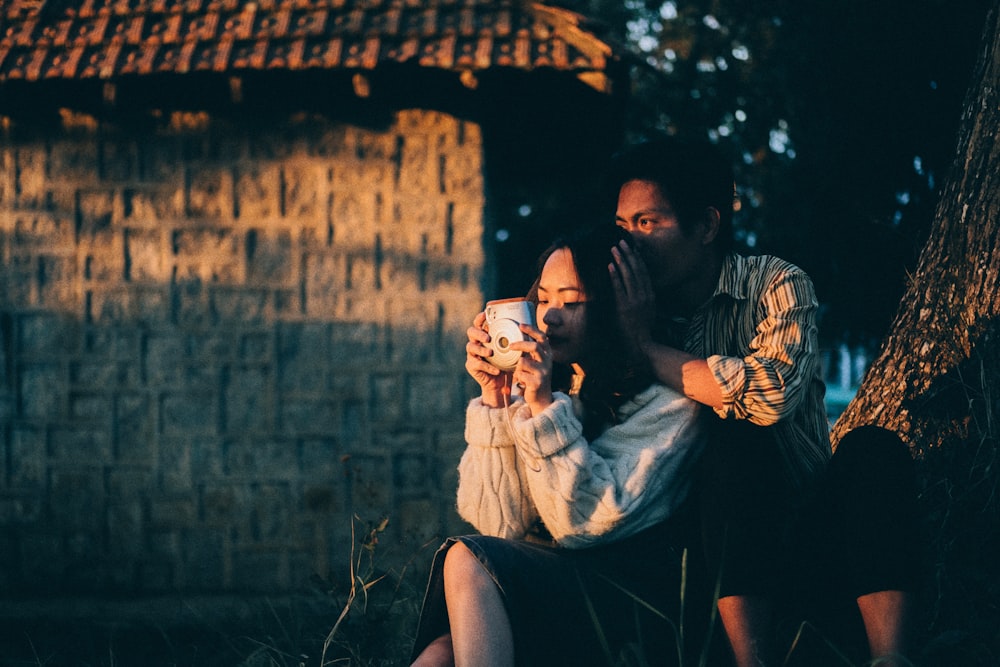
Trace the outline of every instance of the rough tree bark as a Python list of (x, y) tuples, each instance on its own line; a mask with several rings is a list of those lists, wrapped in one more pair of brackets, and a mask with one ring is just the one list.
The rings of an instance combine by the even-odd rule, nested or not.
[(965, 103), (959, 134), (957, 156), (939, 200), (931, 232), (889, 331), (857, 394), (835, 425), (831, 436), (835, 445), (849, 429), (862, 424), (877, 424), (897, 431), (916, 455), (965, 437), (971, 429), (983, 427), (978, 419), (992, 416), (991, 397), (1000, 396), (1000, 324), (997, 319), (1000, 308), (1000, 128), (1000, 2), (996, 2), (988, 15), (978, 62)]

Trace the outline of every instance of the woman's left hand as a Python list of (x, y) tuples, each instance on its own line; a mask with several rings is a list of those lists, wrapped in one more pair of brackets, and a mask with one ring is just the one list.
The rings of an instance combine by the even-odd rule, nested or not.
[(546, 335), (535, 327), (528, 324), (521, 324), (520, 328), (531, 340), (512, 343), (511, 349), (520, 350), (522, 354), (513, 375), (513, 381), (522, 388), (522, 395), (533, 416), (537, 416), (553, 402), (551, 385), (553, 364), (551, 349)]

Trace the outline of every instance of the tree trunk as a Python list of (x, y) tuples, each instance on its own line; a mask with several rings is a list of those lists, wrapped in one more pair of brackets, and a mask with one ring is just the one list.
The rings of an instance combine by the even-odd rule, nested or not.
[(985, 428), (981, 420), (992, 416), (991, 396), (1000, 396), (1000, 326), (997, 321), (1000, 304), (1000, 144), (1000, 6), (998, 1), (988, 15), (977, 66), (964, 106), (957, 157), (940, 198), (930, 235), (889, 332), (859, 391), (835, 425), (832, 434), (834, 445), (850, 429), (863, 424), (877, 424), (898, 432), (916, 455), (966, 437), (972, 430)]

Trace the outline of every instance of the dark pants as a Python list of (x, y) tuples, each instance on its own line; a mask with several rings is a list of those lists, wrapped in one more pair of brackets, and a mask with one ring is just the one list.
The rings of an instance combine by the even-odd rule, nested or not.
[(693, 633), (706, 624), (710, 610), (682, 604), (681, 593), (685, 575), (684, 547), (694, 529), (693, 515), (681, 509), (670, 519), (638, 534), (610, 544), (574, 550), (478, 535), (449, 538), (434, 557), (412, 654), (414, 660), (434, 639), (449, 631), (448, 605), (444, 595), (443, 563), (447, 552), (458, 541), (468, 547), (497, 584), (510, 622), (517, 666), (645, 664), (651, 667), (675, 667), (687, 663), (682, 654), (690, 646), (700, 646), (701, 637)]
[(703, 545), (708, 574), (717, 578), (719, 596), (765, 594), (774, 591), (788, 565), (787, 551), (788, 533), (798, 510), (794, 502), (796, 496), (784, 474), (779, 452), (769, 430), (743, 421), (727, 422), (715, 420), (709, 432), (710, 436), (700, 464), (696, 489), (701, 520)]
[(784, 627), (797, 632), (804, 620), (812, 633), (842, 647), (849, 656), (867, 650), (855, 601), (860, 595), (883, 590), (916, 590), (919, 585), (922, 557), (914, 467), (909, 451), (896, 435), (880, 427), (860, 427), (843, 438), (816, 488), (797, 494), (783, 474), (780, 455), (768, 429), (744, 423), (719, 422), (701, 464), (698, 492), (706, 568), (710, 577), (717, 577), (719, 595), (764, 595), (774, 599)]

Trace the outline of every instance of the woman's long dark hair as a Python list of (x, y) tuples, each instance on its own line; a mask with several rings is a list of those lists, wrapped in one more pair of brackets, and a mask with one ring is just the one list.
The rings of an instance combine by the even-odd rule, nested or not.
[[(585, 436), (591, 440), (608, 426), (617, 422), (617, 410), (621, 405), (651, 384), (654, 378), (647, 366), (639, 367), (630, 360), (628, 348), (620, 327), (614, 292), (608, 268), (612, 260), (611, 248), (623, 240), (631, 242), (626, 232), (609, 224), (603, 224), (556, 240), (539, 258), (537, 277), (528, 294), (529, 300), (537, 303), (542, 267), (556, 250), (567, 249), (571, 255), (587, 300), (584, 344), (585, 348), (584, 359), (576, 360), (584, 369), (585, 377), (579, 396), (584, 408), (583, 428)], [(553, 372), (553, 390), (568, 391), (573, 371), (568, 365), (557, 364)]]

